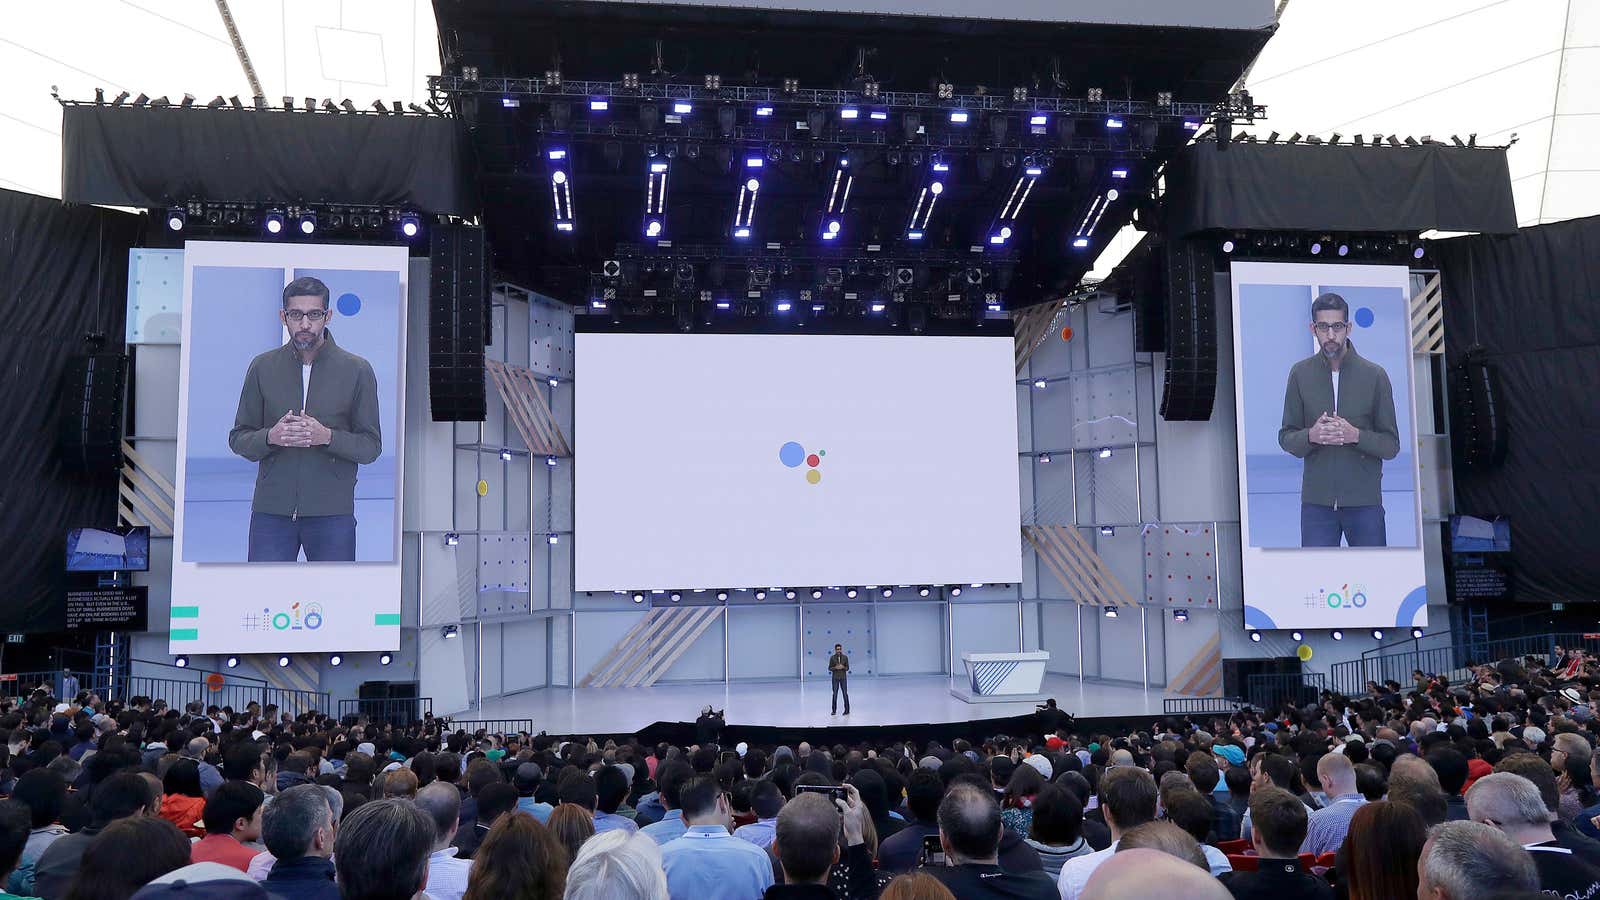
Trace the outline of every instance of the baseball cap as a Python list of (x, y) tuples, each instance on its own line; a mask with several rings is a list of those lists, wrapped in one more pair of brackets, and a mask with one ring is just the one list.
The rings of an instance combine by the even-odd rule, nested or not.
[(1231, 765), (1242, 765), (1245, 760), (1244, 750), (1236, 745), (1228, 744), (1215, 744), (1212, 749), (1213, 754), (1222, 757)]
[(1052, 735), (1046, 739), (1045, 744), (1046, 748), (1052, 751), (1058, 751), (1066, 745), (1066, 742), (1058, 736)]
[(1023, 759), (1021, 763), (1033, 767), (1047, 782), (1053, 777), (1053, 767), (1048, 758), (1041, 754), (1034, 754)]

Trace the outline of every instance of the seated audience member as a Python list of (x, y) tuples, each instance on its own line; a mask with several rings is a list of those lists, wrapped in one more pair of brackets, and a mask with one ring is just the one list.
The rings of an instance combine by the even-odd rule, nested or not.
[(1003, 829), (1000, 806), (994, 793), (959, 780), (946, 793), (938, 809), (940, 843), (946, 858), (946, 867), (926, 869), (960, 898), (1038, 898), (1042, 900), (1055, 900), (1057, 893), (1049, 878), (1041, 871), (1014, 873), (1006, 871), (999, 866), (999, 850)]
[(1420, 771), (1401, 767), (1400, 762), (1405, 759), (1418, 759), (1412, 756), (1398, 758), (1389, 779), (1386, 797), (1392, 803), (1409, 806), (1419, 814), (1427, 826), (1432, 827), (1447, 821), (1447, 802), (1443, 791), (1438, 787), (1437, 776), (1425, 763), (1420, 763)]
[(1219, 882), (1201, 867), (1167, 853), (1148, 848), (1134, 848), (1111, 856), (1090, 875), (1081, 895), (1086, 900), (1127, 900), (1132, 897), (1141, 900), (1228, 900), (1229, 895)]
[(131, 896), (137, 900), (188, 900), (203, 895), (211, 900), (270, 900), (269, 896), (261, 886), (247, 875), (231, 867), (211, 862), (189, 864), (159, 876), (149, 882)]
[(173, 823), (187, 836), (197, 838), (206, 836), (202, 824), (204, 807), (206, 802), (200, 779), (198, 763), (195, 759), (180, 758), (173, 763), (162, 777), (163, 793), (160, 812), (161, 817)]
[(1387, 792), (1387, 775), (1384, 769), (1377, 765), (1369, 763), (1355, 765), (1357, 789), (1369, 803), (1384, 799)]
[[(0, 881), (10, 878), (19, 866), (31, 831), (31, 815), (28, 807), (15, 800), (0, 800)], [(11, 893), (3, 893), (0, 897), (13, 898), (19, 896)]]
[(337, 880), (343, 900), (408, 900), (424, 890), (428, 881), (429, 859), (435, 837), (435, 825), (427, 814), (407, 799), (386, 798), (367, 803), (350, 813), (340, 824), (333, 855)]
[(750, 799), (753, 811), (757, 817), (755, 822), (741, 826), (734, 831), (735, 836), (764, 849), (770, 847), (774, 839), (777, 818), (784, 805), (784, 797), (781, 790), (773, 781), (764, 779), (756, 782), (751, 791)]
[(1347, 886), (1349, 900), (1384, 900), (1391, 897), (1411, 897), (1417, 893), (1417, 859), (1426, 838), (1427, 827), (1419, 814), (1409, 806), (1380, 801), (1363, 805), (1351, 819), (1348, 837), (1338, 864), (1341, 884)]
[(681, 789), (686, 781), (694, 775), (693, 771), (687, 764), (674, 760), (669, 760), (658, 768), (657, 782), (659, 790), (659, 801), (665, 811), (660, 820), (642, 828), (641, 832), (662, 845), (685, 834), (687, 827), (679, 804)]
[(1439, 777), (1440, 785), (1446, 796), (1447, 802), (1447, 819), (1453, 821), (1466, 820), (1468, 816), (1462, 791), (1470, 773), (1467, 759), (1463, 754), (1447, 746), (1434, 748), (1427, 753), (1426, 761), (1433, 767)]
[[(1228, 794), (1216, 792), (1220, 779), (1220, 773), (1214, 760), (1221, 758), (1194, 752), (1185, 763), (1184, 770), (1193, 783), (1196, 790), (1211, 803), (1213, 825), (1209, 833), (1209, 840), (1216, 841), (1234, 840), (1239, 838), (1240, 822), (1228, 801)], [(1229, 750), (1238, 750), (1230, 745)]]
[(190, 842), (170, 821), (143, 815), (133, 815), (113, 821), (92, 839), (83, 853), (79, 868), (64, 894), (65, 900), (127, 900), (150, 880), (190, 864)]
[(513, 812), (499, 818), (480, 846), (472, 864), (471, 878), (463, 900), (555, 900), (563, 895), (568, 876), (568, 854), (551, 830), (526, 813)]
[(519, 798), (516, 805), (518, 809), (533, 816), (540, 823), (546, 822), (554, 808), (553, 804), (538, 801), (535, 797), (542, 787), (543, 772), (538, 764), (527, 762), (517, 766), (514, 775), (514, 785)]
[(630, 834), (617, 830), (597, 835), (586, 842), (567, 871), (564, 900), (668, 900), (667, 884), (661, 861), (660, 845), (641, 834)]
[(938, 833), (937, 813), (944, 793), (944, 782), (936, 770), (920, 767), (911, 774), (907, 790), (907, 806), (912, 818), (907, 826), (890, 838), (879, 842), (879, 865), (882, 871), (889, 873), (907, 872), (920, 864), (925, 838)]
[(45, 769), (32, 769), (22, 775), (13, 787), (11, 799), (23, 805), (29, 814), (31, 826), (19, 859), (5, 882), (6, 890), (12, 894), (26, 897), (34, 895), (34, 870), (39, 857), (56, 839), (68, 833), (67, 828), (58, 822), (67, 796), (67, 784), (61, 776)]
[(1199, 843), (1192, 835), (1170, 822), (1164, 821), (1153, 821), (1127, 831), (1119, 841), (1116, 853), (1123, 853), (1138, 849), (1153, 849), (1189, 863), (1209, 873), (1209, 865)]
[(569, 859), (575, 858), (580, 851), (583, 844), (595, 834), (594, 817), (580, 805), (564, 802), (558, 805), (546, 825), (566, 850)]
[(1253, 787), (1250, 796), (1251, 819), (1255, 824), (1252, 834), (1252, 844), (1259, 858), (1257, 871), (1232, 871), (1219, 879), (1236, 900), (1278, 900), (1291, 897), (1309, 900), (1332, 900), (1334, 892), (1326, 881), (1303, 870), (1299, 865), (1297, 854), (1306, 834), (1308, 818), (1305, 805), (1291, 793), (1275, 786)]
[(414, 800), (421, 786), (416, 775), (409, 769), (402, 767), (389, 771), (382, 776), (381, 798)]
[(883, 777), (877, 772), (869, 768), (863, 768), (849, 779), (849, 783), (856, 789), (861, 801), (867, 808), (879, 839), (887, 839), (906, 827), (906, 823), (902, 820), (890, 815), (887, 786)]
[(465, 894), (472, 865), (470, 861), (458, 858), (454, 841), (459, 824), (461, 797), (459, 789), (445, 782), (434, 781), (418, 791), (415, 801), (417, 807), (427, 814), (433, 825), (434, 837), (428, 862), (427, 893), (432, 900), (459, 900)]
[(778, 816), (772, 850), (783, 869), (784, 883), (769, 886), (763, 895), (770, 900), (817, 898), (821, 900), (832, 900), (836, 895), (828, 888), (829, 877), (836, 863), (841, 861), (840, 841), (841, 823), (852, 883), (845, 888), (848, 896), (876, 894), (871, 853), (864, 838), (864, 828), (869, 820), (867, 809), (854, 798), (841, 809), (820, 793), (802, 793), (784, 806)]
[(1473, 900), (1477, 898), (1510, 895), (1520, 892), (1538, 892), (1540, 877), (1532, 856), (1498, 828), (1475, 822), (1448, 821), (1431, 829), (1417, 862), (1419, 886), (1416, 895), (1421, 900)]
[[(670, 896), (676, 900), (742, 900), (762, 894), (774, 881), (771, 863), (766, 853), (749, 842), (734, 838), (730, 831), (732, 815), (728, 800), (714, 775), (694, 775), (681, 782), (677, 789), (677, 801), (669, 803), (680, 811), (685, 830), (682, 835), (663, 844), (662, 855)], [(647, 834), (670, 819), (644, 830)]]
[(1357, 791), (1354, 767), (1344, 754), (1331, 752), (1321, 756), (1316, 765), (1316, 774), (1329, 803), (1308, 817), (1308, 834), (1299, 851), (1319, 855), (1336, 851), (1345, 840), (1351, 816), (1368, 801)]
[(257, 851), (245, 844), (261, 840), (264, 794), (256, 785), (239, 781), (224, 781), (205, 803), (203, 822), (206, 836), (194, 845), (191, 855), (192, 862), (216, 862), (246, 872)]
[(956, 900), (955, 896), (944, 885), (931, 875), (924, 871), (916, 871), (895, 876), (879, 895), (879, 900)]
[(339, 890), (335, 882), (335, 872), (331, 857), (337, 834), (337, 822), (329, 805), (327, 789), (317, 785), (300, 785), (278, 794), (262, 815), (262, 837), (274, 861), (262, 885), (275, 900), (339, 900)]
[(471, 859), (495, 822), (500, 816), (517, 809), (518, 799), (516, 789), (510, 784), (500, 782), (485, 785), (476, 797), (477, 808), (474, 823), (470, 829), (458, 830), (456, 845), (459, 851), (458, 858)]
[(1547, 808), (1554, 817), (1551, 822), (1552, 833), (1561, 844), (1592, 858), (1600, 860), (1600, 844), (1584, 835), (1569, 822), (1559, 815), (1562, 794), (1556, 774), (1542, 758), (1533, 753), (1517, 753), (1502, 760), (1493, 767), (1493, 772), (1508, 772), (1522, 776), (1534, 784)]
[(1472, 821), (1497, 827), (1531, 854), (1539, 873), (1540, 889), (1561, 897), (1600, 897), (1600, 862), (1560, 841), (1552, 834), (1550, 822), (1553, 817), (1535, 785), (1527, 779), (1510, 773), (1496, 773), (1477, 779), (1466, 799), (1469, 815)]
[(1060, 871), (1067, 860), (1094, 852), (1083, 836), (1083, 809), (1075, 794), (1057, 784), (1050, 784), (1041, 789), (1034, 799), (1029, 833), (1024, 840), (1038, 853), (1044, 872), (1053, 880), (1059, 877)]
[(204, 736), (196, 736), (187, 743), (182, 751), (184, 756), (197, 762), (200, 782), (204, 791), (204, 796), (209, 796), (224, 780), (220, 770), (205, 758), (211, 751), (211, 740)]
[(89, 844), (113, 822), (146, 814), (157, 797), (144, 778), (137, 774), (124, 772), (112, 775), (95, 786), (90, 804), (91, 823), (80, 831), (60, 837), (43, 852), (35, 866), (35, 893), (45, 900), (55, 900), (64, 896), (68, 886), (80, 868), (80, 863)]
[(1112, 856), (1122, 833), (1155, 819), (1157, 792), (1155, 780), (1149, 772), (1139, 768), (1123, 766), (1106, 771), (1100, 778), (1098, 796), (1100, 807), (1113, 840), (1109, 848), (1069, 860), (1063, 865), (1057, 883), (1062, 900), (1078, 900), (1094, 870)]
[(1203, 795), (1190, 788), (1171, 792), (1165, 805), (1165, 819), (1193, 837), (1202, 853), (1208, 870), (1214, 877), (1233, 870), (1224, 852), (1206, 842), (1214, 827), (1214, 809), (1215, 795)]
[(1028, 834), (1033, 812), (1033, 804), (1037, 794), (1047, 785), (1043, 775), (1033, 766), (1024, 764), (1016, 766), (1007, 782), (1001, 798), (1002, 806), (1002, 819), (1007, 827), (1023, 835)]
[(620, 767), (607, 765), (594, 774), (594, 785), (596, 796), (595, 814), (593, 818), (593, 829), (596, 834), (612, 830), (623, 830), (631, 833), (637, 831), (639, 826), (631, 819), (619, 814), (618, 810), (625, 804), (631, 786), (629, 778)]
[[(1256, 774), (1252, 780), (1251, 790), (1272, 786), (1296, 794), (1295, 785), (1299, 775), (1298, 767), (1285, 756), (1275, 753), (1267, 753), (1256, 757), (1262, 761), (1258, 765)], [(1240, 837), (1244, 840), (1251, 840), (1251, 816), (1247, 808), (1242, 815)], [(1302, 801), (1307, 817), (1315, 810)]]

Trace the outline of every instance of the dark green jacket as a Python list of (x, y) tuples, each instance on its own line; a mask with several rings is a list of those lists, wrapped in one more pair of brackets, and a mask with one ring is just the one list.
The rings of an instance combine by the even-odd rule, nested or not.
[[(830, 674), (834, 680), (843, 680), (847, 677), (849, 668), (849, 659), (845, 654), (839, 653), (835, 653), (830, 656), (829, 663)], [(834, 666), (843, 664), (843, 669), (835, 670)]]
[(286, 412), (302, 408), (302, 364), (291, 342), (258, 355), (251, 362), (244, 377), (234, 426), (229, 435), (229, 447), (237, 454), (258, 464), (252, 511), (280, 515), (320, 516), (352, 514), (358, 466), (376, 461), (382, 448), (376, 380), (369, 362), (338, 347), (330, 329), (324, 331), (325, 342), (313, 362), (304, 410), (333, 432), (328, 445), (305, 448), (284, 447), (268, 444), (268, 432)]
[[(1392, 385), (1384, 368), (1359, 356), (1350, 341), (1340, 366), (1339, 402), (1336, 410), (1331, 368), (1320, 352), (1293, 365), (1288, 378), (1279, 443), (1285, 451), (1304, 460), (1301, 500), (1306, 504), (1337, 507), (1381, 505), (1382, 461), (1395, 458), (1399, 451), (1398, 430)], [(1360, 430), (1359, 440), (1353, 445), (1320, 445), (1309, 442), (1309, 431), (1324, 412), (1336, 413)]]

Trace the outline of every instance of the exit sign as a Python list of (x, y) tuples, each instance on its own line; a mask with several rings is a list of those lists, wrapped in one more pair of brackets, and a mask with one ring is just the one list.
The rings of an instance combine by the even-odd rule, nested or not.
[(9, 644), (20, 644), (25, 642), (25, 634), (17, 633), (7, 633), (5, 642)]

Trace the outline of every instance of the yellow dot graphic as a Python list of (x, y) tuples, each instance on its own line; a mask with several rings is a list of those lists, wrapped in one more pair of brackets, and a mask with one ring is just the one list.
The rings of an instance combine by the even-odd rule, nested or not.
[(811, 469), (806, 474), (807, 481), (812, 484), (816, 484), (820, 482), (821, 478), (821, 473), (816, 469)]
[(489, 488), (488, 482), (481, 480), (477, 484), (476, 488), (478, 496), (483, 497), (487, 495)]

